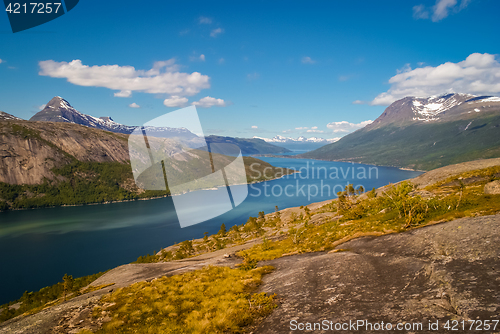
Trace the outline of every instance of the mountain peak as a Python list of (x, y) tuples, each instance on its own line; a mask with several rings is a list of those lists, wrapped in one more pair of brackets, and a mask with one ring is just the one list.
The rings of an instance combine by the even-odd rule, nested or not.
[(437, 95), (426, 97), (406, 97), (394, 102), (386, 108), (382, 115), (376, 119), (373, 123), (367, 126), (367, 129), (374, 129), (392, 123), (400, 126), (405, 124), (409, 124), (413, 122), (432, 122), (441, 120), (442, 118), (454, 113), (458, 113), (462, 112), (466, 105), (473, 101), (480, 102), (490, 100), (494, 103), (498, 98), (486, 96), (478, 96), (470, 94), (458, 93), (446, 93), (448, 94)]
[(6, 113), (2, 111), (0, 111), (0, 121), (9, 120), (23, 120), (10, 114)]

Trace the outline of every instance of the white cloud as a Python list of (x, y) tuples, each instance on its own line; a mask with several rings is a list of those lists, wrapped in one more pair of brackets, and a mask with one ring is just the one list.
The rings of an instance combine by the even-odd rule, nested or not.
[(414, 19), (427, 19), (431, 18), (433, 22), (437, 22), (449, 16), (451, 12), (457, 13), (467, 7), (471, 0), (462, 0), (459, 6), (457, 0), (436, 0), (435, 5), (431, 8), (426, 8), (423, 4), (417, 5), (413, 7), (413, 15)]
[(124, 97), (128, 97), (134, 92), (142, 92), (154, 94), (166, 94), (178, 96), (191, 96), (197, 94), (203, 89), (210, 88), (209, 77), (198, 72), (188, 73), (179, 72), (179, 66), (175, 64), (174, 59), (155, 63), (152, 69), (148, 70), (137, 70), (132, 66), (106, 65), (99, 66), (97, 65), (93, 66), (83, 65), (81, 61), (77, 59), (70, 62), (58, 62), (51, 60), (39, 61), (40, 70), (39, 75), (48, 76), (55, 78), (66, 78), (68, 82), (81, 86), (85, 86), (104, 87), (110, 89), (120, 91), (114, 96)]
[(311, 129), (306, 131), (309, 133), (324, 133), (324, 132), (323, 130)]
[(201, 24), (210, 24), (212, 23), (212, 19), (208, 17), (200, 16), (198, 21), (200, 25)]
[(220, 28), (216, 28), (211, 31), (210, 36), (214, 38), (218, 36), (220, 34), (224, 32), (224, 29)]
[(422, 4), (421, 4), (413, 7), (413, 15), (414, 19), (428, 19), (429, 17), (429, 12), (426, 10), (424, 5)]
[(139, 105), (134, 102), (135, 103), (129, 104), (130, 109), (131, 108), (140, 108), (140, 105)]
[(253, 129), (258, 129), (258, 126), (254, 126), (256, 125), (250, 127)]
[(0, 58), (0, 65), (3, 61), (2, 58), (1, 60)]
[(348, 133), (364, 127), (369, 124), (373, 122), (372, 120), (369, 120), (358, 123), (352, 123), (345, 121), (338, 122), (334, 122), (327, 124), (327, 128), (332, 129), (334, 133)]
[(225, 63), (225, 59), (224, 58), (220, 58), (218, 61), (219, 64), (224, 64)]
[(433, 8), (434, 14), (433, 12), (432, 21), (436, 22), (445, 18), (449, 15), (449, 10), (456, 6), (457, 2), (457, 0), (438, 0)]
[(44, 109), (46, 105), (47, 104), (43, 104), (37, 107), (40, 111)]
[(313, 64), (317, 62), (313, 60), (312, 61), (311, 57), (306, 56), (302, 58), (301, 62), (304, 64)]
[(351, 103), (353, 104), (357, 104), (361, 105), (362, 104), (366, 104), (366, 102), (364, 101), (358, 100), (356, 100)]
[(306, 130), (309, 128), (307, 127), (296, 127), (295, 130)]
[(199, 61), (204, 62), (206, 59), (204, 54), (199, 55), (201, 56), (191, 56), (189, 57), (190, 61)]
[(226, 102), (222, 99), (218, 99), (208, 96), (203, 98), (198, 101), (192, 103), (192, 105), (199, 107), (205, 108), (209, 108), (215, 106), (220, 107), (224, 107), (226, 106)]
[(130, 97), (132, 95), (132, 91), (128, 90), (124, 90), (114, 93), (114, 96), (117, 97)]
[(463, 61), (457, 63), (447, 62), (435, 67), (429, 66), (412, 69), (410, 67), (390, 78), (389, 83), (392, 85), (388, 91), (380, 94), (370, 103), (373, 105), (388, 105), (397, 100), (407, 96), (425, 97), (447, 93), (467, 93), (481, 95), (491, 95), (500, 93), (500, 62), (496, 60), (494, 55), (486, 53), (485, 54), (475, 53), (470, 55)]
[(181, 107), (185, 106), (188, 102), (188, 99), (184, 97), (176, 96), (171, 96), (171, 97), (164, 100), (163, 104), (167, 107)]
[(260, 74), (256, 72), (248, 74), (247, 75), (247, 80), (251, 81), (256, 80), (260, 77)]
[(316, 126), (311, 127), (312, 130), (315, 130), (319, 128)]

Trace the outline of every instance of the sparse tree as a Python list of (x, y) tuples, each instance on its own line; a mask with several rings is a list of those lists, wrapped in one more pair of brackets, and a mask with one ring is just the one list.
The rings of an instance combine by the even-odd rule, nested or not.
[(227, 232), (226, 227), (224, 223), (223, 222), (218, 233), (219, 235), (224, 236), (225, 236)]
[(66, 273), (63, 277), (63, 283), (64, 299), (66, 302), (67, 293), (70, 292), (73, 288), (74, 279), (73, 279), (72, 275), (67, 275)]

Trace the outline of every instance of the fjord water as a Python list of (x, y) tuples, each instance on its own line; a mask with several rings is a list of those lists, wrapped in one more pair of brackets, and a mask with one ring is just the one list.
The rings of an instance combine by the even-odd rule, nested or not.
[[(234, 209), (220, 216), (200, 224), (184, 228), (180, 228), (171, 198), (167, 198), (117, 203), (4, 212), (0, 213), (0, 304), (19, 298), (26, 291), (34, 291), (60, 281), (65, 273), (78, 277), (95, 273), (134, 261), (140, 256), (184, 240), (203, 237), (204, 232), (216, 234), (223, 222), (228, 230), (232, 225), (245, 223), (249, 216), (257, 216), (259, 211), (274, 212), (276, 206), (281, 209), (309, 204), (335, 198), (335, 193), (349, 183), (362, 186), (368, 190), (418, 176), (420, 172), (404, 170), (391, 167), (377, 167), (359, 164), (302, 159), (265, 157), (261, 159), (275, 166), (291, 168), (301, 171), (276, 180), (248, 185), (249, 195), (243, 203)], [(194, 209), (203, 215), (203, 209), (197, 199), (210, 189), (190, 194)]]

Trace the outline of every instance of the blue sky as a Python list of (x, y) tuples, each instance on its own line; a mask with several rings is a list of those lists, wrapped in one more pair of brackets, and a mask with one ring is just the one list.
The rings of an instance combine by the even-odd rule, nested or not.
[(494, 0), (338, 1), (206, 1), (156, 2), (82, 0), (72, 11), (55, 20), (23, 32), (12, 34), (6, 13), (0, 14), (0, 109), (27, 120), (55, 95), (62, 96), (81, 112), (95, 116), (110, 116), (117, 122), (130, 125), (139, 125), (166, 113), (195, 102), (206, 134), (246, 137), (298, 136), (332, 138), (340, 137), (377, 118), (389, 103), (406, 95), (433, 95), (450, 91), (500, 96), (499, 30), (500, 1)]

